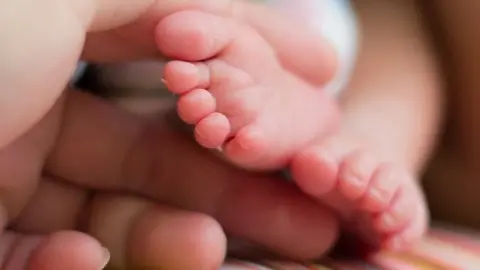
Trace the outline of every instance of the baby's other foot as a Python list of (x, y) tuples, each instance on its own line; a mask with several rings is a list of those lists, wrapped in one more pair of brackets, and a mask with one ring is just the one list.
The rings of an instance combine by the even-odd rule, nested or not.
[(285, 166), (297, 151), (305, 147), (322, 133), (331, 130), (337, 123), (337, 115), (336, 103), (322, 91), (297, 78), (282, 68), (273, 50), (258, 33), (247, 26), (228, 19), (197, 11), (183, 11), (171, 15), (160, 22), (157, 28), (156, 35), (158, 46), (162, 53), (174, 59), (165, 66), (164, 81), (171, 92), (180, 95), (177, 105), (179, 115), (186, 123), (195, 125), (195, 134), (197, 142), (207, 148), (222, 148), (227, 159), (245, 168), (254, 169), (275, 169)]
[(351, 230), (375, 247), (396, 250), (407, 248), (416, 243), (424, 234), (427, 228), (428, 216), (426, 204), (419, 186), (409, 173), (388, 162), (381, 162), (367, 149), (363, 149), (354, 139), (337, 137), (307, 149), (294, 157), (291, 167), (293, 178), (302, 190), (335, 209), (344, 220), (344, 224), (347, 230)]

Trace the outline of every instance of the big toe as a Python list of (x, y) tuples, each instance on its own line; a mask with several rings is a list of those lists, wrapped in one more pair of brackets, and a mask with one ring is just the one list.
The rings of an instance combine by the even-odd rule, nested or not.
[(181, 11), (168, 16), (157, 25), (155, 38), (157, 45), (162, 53), (169, 57), (187, 61), (199, 61), (211, 58), (225, 48), (232, 40), (231, 24), (229, 20), (210, 14), (197, 11)]

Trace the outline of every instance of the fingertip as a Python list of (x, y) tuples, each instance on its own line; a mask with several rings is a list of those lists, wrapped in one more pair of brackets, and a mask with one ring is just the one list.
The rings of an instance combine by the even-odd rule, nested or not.
[(134, 265), (162, 267), (166, 269), (201, 270), (218, 269), (223, 261), (226, 253), (226, 238), (220, 225), (212, 218), (203, 214), (193, 213), (182, 211), (175, 211), (156, 208), (152, 208), (152, 210), (146, 211), (142, 217), (140, 217), (132, 229), (130, 252), (131, 264)]
[(100, 243), (92, 237), (82, 233), (73, 231), (63, 231), (51, 235), (42, 241), (31, 255), (28, 269), (43, 270), (59, 269), (84, 270), (94, 270), (103, 269), (109, 259), (109, 253), (106, 249), (102, 247)]

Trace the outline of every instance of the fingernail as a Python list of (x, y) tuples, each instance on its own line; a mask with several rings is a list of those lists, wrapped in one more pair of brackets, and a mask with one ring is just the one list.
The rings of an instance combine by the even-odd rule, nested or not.
[(378, 187), (374, 187), (368, 192), (371, 198), (375, 203), (380, 204), (384, 201), (384, 196), (385, 198), (383, 191), (377, 188)]
[(241, 270), (246, 268), (244, 267), (234, 265), (224, 265), (220, 267), (220, 270)]
[(167, 81), (163, 78), (161, 78), (161, 82), (167, 87), (168, 87), (168, 85)]
[(100, 269), (102, 270), (106, 268), (110, 260), (111, 256), (109, 250), (106, 248), (102, 248), (104, 262), (101, 268)]

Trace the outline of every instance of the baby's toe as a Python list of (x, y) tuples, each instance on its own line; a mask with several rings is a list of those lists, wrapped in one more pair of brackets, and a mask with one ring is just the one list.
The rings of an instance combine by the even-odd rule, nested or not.
[(386, 209), (390, 204), (402, 184), (406, 184), (413, 180), (408, 174), (388, 164), (380, 165), (374, 174), (373, 174), (371, 182), (362, 200), (362, 208), (371, 212), (379, 212)]
[(385, 239), (382, 246), (390, 250), (402, 250), (410, 248), (422, 238), (426, 234), (428, 227), (428, 218), (425, 207), (420, 207), (415, 213), (408, 224), (401, 230), (397, 232), (392, 234)]
[(209, 84), (209, 69), (207, 65), (203, 63), (193, 63), (181, 61), (171, 61), (166, 64), (163, 73), (163, 80), (170, 91), (176, 94), (183, 94), (191, 90), (198, 88), (207, 88)]
[(195, 89), (180, 97), (177, 103), (177, 110), (179, 115), (182, 120), (189, 124), (197, 124), (201, 120), (209, 115), (215, 111), (215, 100), (213, 96), (206, 90), (202, 89)]
[(372, 156), (362, 151), (358, 151), (349, 156), (347, 156), (340, 166), (338, 177), (338, 188), (342, 195), (351, 200), (356, 200), (366, 193), (369, 187), (373, 175), (378, 165), (377, 160)]
[(230, 125), (228, 119), (222, 114), (214, 112), (209, 115), (203, 119), (199, 121), (195, 127), (195, 137), (198, 143), (203, 146), (207, 148), (216, 148), (221, 147), (227, 138), (230, 132)]
[(247, 125), (239, 130), (229, 142), (225, 145), (224, 152), (228, 157), (230, 161), (245, 168), (256, 168), (262, 161), (261, 159), (265, 157), (265, 153), (269, 146), (270, 146), (269, 139), (261, 130), (254, 125)]
[(401, 229), (405, 226), (412, 221), (412, 220), (424, 206), (422, 202), (415, 196), (415, 192), (409, 188), (405, 186), (398, 190), (390, 206), (384, 211), (380, 213), (375, 217), (374, 221), (374, 225), (376, 229), (385, 233), (391, 233), (397, 231)]

